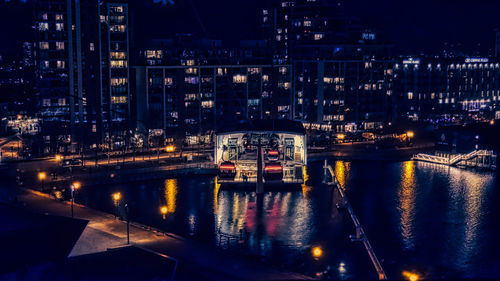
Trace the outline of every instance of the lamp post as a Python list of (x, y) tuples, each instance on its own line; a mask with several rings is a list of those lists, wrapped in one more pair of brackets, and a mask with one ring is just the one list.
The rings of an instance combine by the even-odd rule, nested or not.
[(415, 137), (414, 136), (414, 132), (413, 131), (410, 131), (406, 132), (407, 139), (408, 145), (409, 147), (411, 143), (411, 138)]
[(130, 240), (129, 227), (129, 221), (130, 223), (129, 216), (129, 207), (127, 203), (125, 205), (126, 216), (127, 224), (127, 244), (130, 244)]
[(162, 214), (164, 220), (166, 217), (166, 213), (167, 215), (168, 210), (167, 206), (162, 206), (160, 209), (161, 214)]
[[(129, 216), (129, 207), (128, 203), (125, 203), (124, 207), (125, 207), (126, 216), (127, 230), (127, 244), (130, 244), (130, 240), (129, 223), (130, 223)], [(117, 193), (113, 193), (112, 196), (114, 202), (118, 210), (121, 198), (121, 193), (119, 192), (115, 192)], [(116, 213), (115, 216), (116, 218)]]
[(40, 180), (42, 185), (41, 188), (43, 192), (44, 189), (44, 181), (46, 178), (46, 173), (44, 172), (39, 172), (38, 175), (39, 180)]
[(81, 184), (78, 182), (74, 182), (71, 186), (71, 216), (73, 219), (74, 215), (74, 192), (78, 189), (80, 188)]

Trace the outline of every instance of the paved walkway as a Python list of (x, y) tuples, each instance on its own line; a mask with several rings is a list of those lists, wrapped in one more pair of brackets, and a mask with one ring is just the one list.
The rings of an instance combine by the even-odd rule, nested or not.
[[(311, 278), (295, 273), (280, 271), (266, 266), (258, 262), (239, 256), (234, 256), (200, 244), (195, 241), (189, 240), (170, 234), (164, 234), (154, 230), (148, 230), (138, 224), (130, 224), (130, 242), (175, 258), (179, 260), (179, 267), (176, 280), (302, 280)], [(126, 244), (126, 224), (112, 215), (79, 205), (75, 205), (75, 217), (88, 220), (90, 222), (69, 256), (73, 256), (95, 252), (104, 251), (108, 248), (121, 246)], [(18, 198), (28, 208), (38, 212), (55, 215), (70, 216), (70, 205), (66, 202), (59, 202), (33, 191), (24, 191)]]

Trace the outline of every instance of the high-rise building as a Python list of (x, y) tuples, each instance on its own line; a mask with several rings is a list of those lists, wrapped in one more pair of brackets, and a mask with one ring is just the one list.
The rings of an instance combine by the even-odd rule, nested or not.
[(262, 24), (273, 49), (275, 63), (282, 63), (296, 59), (362, 59), (365, 55), (387, 56), (389, 52), (389, 46), (381, 43), (374, 30), (364, 29), (357, 18), (348, 16), (341, 1), (313, 0), (276, 0), (269, 1), (269, 5), (262, 10)]
[(116, 135), (122, 135), (126, 132), (129, 118), (128, 73), (128, 5), (105, 1), (38, 0), (36, 6), (35, 19), (36, 37), (35, 41), (37, 72), (37, 82), (40, 95), (40, 111), (42, 122), (42, 134), (47, 145), (46, 152), (61, 149), (61, 143), (68, 144), (87, 146), (101, 143), (107, 135), (110, 139)]

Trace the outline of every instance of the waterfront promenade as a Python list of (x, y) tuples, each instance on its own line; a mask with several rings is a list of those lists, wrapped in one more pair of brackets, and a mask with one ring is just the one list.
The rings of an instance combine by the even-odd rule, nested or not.
[[(179, 266), (176, 280), (307, 280), (312, 278), (295, 273), (288, 272), (266, 266), (260, 262), (247, 257), (232, 255), (175, 235), (158, 231), (135, 223), (131, 223), (130, 230), (130, 243), (179, 259)], [(74, 256), (103, 251), (107, 249), (126, 245), (127, 240), (125, 222), (118, 220), (112, 215), (79, 205), (75, 205), (75, 217), (89, 221), (88, 225), (72, 251), (70, 255)], [(70, 207), (67, 203), (53, 200), (46, 195), (29, 190), (21, 189), (18, 196), (18, 204), (24, 204), (26, 208), (40, 213), (63, 216), (70, 216)]]

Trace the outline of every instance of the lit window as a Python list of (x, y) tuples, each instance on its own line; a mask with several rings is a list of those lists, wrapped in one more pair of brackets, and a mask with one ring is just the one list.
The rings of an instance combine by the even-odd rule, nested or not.
[(212, 108), (214, 103), (211, 99), (210, 101), (202, 101), (202, 108)]
[(63, 50), (65, 49), (65, 45), (64, 42), (56, 42), (56, 49), (59, 50)]
[(63, 31), (64, 29), (64, 23), (56, 23), (56, 30), (59, 31)]
[(320, 33), (316, 33), (315, 35), (314, 33), (314, 40), (319, 40), (323, 39), (324, 35), (325, 34)]
[(110, 31), (113, 32), (125, 32), (125, 25), (111, 25), (110, 27)]
[(283, 75), (287, 73), (287, 67), (280, 67), (279, 70), (279, 72)]
[(95, 47), (94, 43), (91, 42), (89, 45), (90, 52), (91, 51), (95, 51)]
[(408, 98), (409, 100), (413, 99), (413, 92), (408, 92)]
[(237, 74), (233, 76), (233, 82), (236, 83), (246, 83), (247, 81), (247, 76), (245, 75)]
[(110, 52), (110, 58), (113, 59), (125, 59), (126, 55), (125, 57), (125, 52)]
[(163, 57), (163, 53), (162, 50), (146, 50), (146, 58), (150, 58), (150, 59), (152, 58), (159, 59)]
[(58, 21), (62, 21), (63, 19), (63, 15), (61, 14), (56, 14), (55, 16), (55, 20)]
[(113, 6), (115, 7), (111, 7), (111, 11), (115, 12), (116, 13), (123, 13), (123, 6)]
[(46, 22), (40, 22), (38, 28), (39, 26), (39, 30), (43, 31), (47, 31), (49, 28), (48, 23)]
[(48, 20), (48, 16), (47, 13), (43, 13), (45, 14), (42, 14), (42, 19), (44, 20)]
[(112, 101), (111, 99), (112, 104), (122, 104), (127, 103), (127, 96), (112, 96)]
[(57, 63), (57, 68), (62, 69), (66, 68), (65, 67), (65, 62), (63, 61), (58, 60)]
[(188, 66), (194, 66), (195, 65), (195, 61), (193, 60), (187, 60), (186, 63)]
[(165, 80), (165, 84), (166, 86), (170, 86), (173, 85), (173, 81), (172, 77), (166, 77)]
[(264, 9), (263, 11), (263, 15), (267, 15), (268, 14), (268, 10)]
[(248, 73), (251, 74), (256, 74), (260, 73), (260, 69), (258, 68), (248, 68)]
[(267, 75), (263, 75), (262, 78), (263, 81), (266, 82), (269, 80), (269, 76)]
[(185, 77), (185, 83), (190, 84), (198, 84), (198, 77), (196, 76), (194, 77)]
[(186, 69), (185, 73), (188, 74), (197, 74), (198, 69), (196, 68), (189, 67), (191, 68), (186, 68)]
[(127, 82), (127, 78), (112, 78), (111, 81), (111, 85), (114, 86), (124, 86)]
[(39, 42), (40, 49), (47, 50), (45, 49), (49, 49), (49, 43), (47, 42)]
[(324, 83), (330, 84), (333, 83), (334, 79), (330, 77), (324, 77)]
[(49, 61), (45, 60), (46, 61), (42, 61), (41, 64), (41, 68), (45, 69), (48, 68), (49, 68)]
[(286, 90), (290, 89), (290, 83), (288, 82), (279, 82), (278, 85), (278, 87), (282, 88)]
[(110, 63), (111, 68), (123, 68), (127, 67), (127, 61), (119, 60), (111, 60)]
[(311, 26), (311, 21), (309, 20), (304, 20), (303, 25), (309, 27)]

